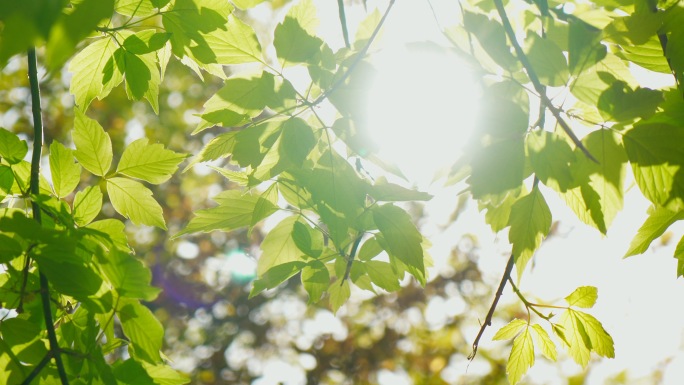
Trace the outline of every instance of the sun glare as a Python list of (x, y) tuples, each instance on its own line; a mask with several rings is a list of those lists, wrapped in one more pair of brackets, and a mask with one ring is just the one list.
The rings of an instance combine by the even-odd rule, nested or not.
[(406, 46), (384, 50), (372, 59), (378, 71), (369, 93), (369, 124), (370, 136), (380, 147), (379, 156), (398, 165), (410, 182), (424, 188), (428, 186), (439, 169), (450, 166), (458, 157), (474, 126), (480, 92), (478, 84), (467, 68), (455, 54), (437, 50), (434, 46)]

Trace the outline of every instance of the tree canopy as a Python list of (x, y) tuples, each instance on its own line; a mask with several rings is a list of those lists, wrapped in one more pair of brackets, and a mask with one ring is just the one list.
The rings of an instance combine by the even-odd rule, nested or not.
[[(426, 292), (438, 295), (462, 289), (463, 282), (483, 284), (476, 265), (466, 250), (455, 259), (452, 277), (430, 277), (430, 242), (421, 231), (416, 210), (433, 196), (404, 184), (402, 170), (382, 156), (370, 136), (368, 89), (377, 70), (372, 58), (384, 49), (381, 33), (395, 6), (395, 0), (372, 4), (338, 1), (340, 48), (325, 39), (318, 14), (325, 6), (310, 0), (27, 0), (0, 4), (0, 99), (6, 127), (0, 129), (0, 316), (0, 379), (9, 384), (186, 384), (190, 373), (172, 366), (163, 351), (189, 348), (193, 339), (172, 314), (180, 303), (225, 352), (225, 361), (239, 360), (240, 346), (266, 344), (264, 333), (239, 334), (247, 321), (265, 317), (248, 309), (260, 305), (264, 314), (273, 295), (288, 299), (300, 281), (310, 309), (340, 310), (355, 290), (368, 292), (366, 317), (382, 316), (381, 307), (401, 313), (402, 306), (427, 302)], [(482, 92), (477, 124), (460, 158), (437, 182), (461, 187), (461, 197), (474, 200), (493, 233), (503, 232), (510, 243), (510, 258), (502, 260), (500, 284), (472, 301), (490, 303), (474, 342), (456, 336), (455, 325), (442, 325), (441, 332), (474, 358), (496, 313), (506, 312), (507, 322), (492, 339), (513, 341), (504, 364), (500, 359), (488, 381), (518, 384), (540, 355), (555, 362), (563, 350), (579, 365), (586, 368), (592, 356), (615, 357), (614, 339), (591, 311), (600, 295), (594, 286), (579, 286), (560, 302), (533, 302), (518, 286), (558, 216), (547, 202), (553, 195), (563, 200), (581, 222), (605, 235), (622, 209), (629, 180), (653, 206), (624, 257), (642, 254), (676, 222), (684, 218), (684, 115), (682, 79), (684, 72), (684, 8), (679, 1), (557, 1), (458, 1), (458, 11), (440, 26), (443, 42), (417, 42), (416, 48), (458, 55), (476, 78)], [(349, 328), (359, 335), (338, 346), (320, 346), (307, 382), (335, 382), (334, 375), (322, 370), (323, 361), (350, 370), (335, 352), (362, 355), (366, 373), (393, 360), (381, 347), (400, 344), (399, 332), (376, 335), (360, 321)], [(247, 254), (258, 255), (253, 271), (227, 279), (207, 266), (220, 251), (240, 264), (250, 264)], [(444, 358), (420, 362), (418, 353), (396, 353), (395, 359), (438, 375), (414, 379), (422, 383), (443, 383)], [(195, 383), (245, 382), (239, 369), (224, 364), (221, 381), (210, 370), (191, 373)], [(514, 291), (524, 312), (496, 308), (506, 286)], [(202, 255), (205, 270), (173, 255), (181, 243), (190, 250), (176, 254)], [(651, 86), (640, 77), (665, 73), (671, 83), (662, 87)], [(684, 275), (684, 237), (676, 246), (677, 277)], [(348, 10), (364, 11), (363, 21), (350, 26)], [(277, 16), (272, 24), (257, 15), (267, 9)], [(315, 344), (297, 341), (302, 354)], [(219, 327), (227, 316), (232, 332)], [(280, 313), (271, 309), (274, 328)]]

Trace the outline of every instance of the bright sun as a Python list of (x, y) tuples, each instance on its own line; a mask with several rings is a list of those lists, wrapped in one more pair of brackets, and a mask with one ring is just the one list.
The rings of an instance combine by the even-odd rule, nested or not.
[(428, 186), (439, 169), (450, 166), (458, 157), (474, 126), (480, 93), (479, 86), (474, 77), (455, 54), (433, 49), (400, 47), (385, 50), (373, 56), (373, 62), (378, 71), (377, 76), (369, 92), (369, 126), (371, 138), (380, 146), (379, 156), (398, 165), (411, 183), (423, 188)]

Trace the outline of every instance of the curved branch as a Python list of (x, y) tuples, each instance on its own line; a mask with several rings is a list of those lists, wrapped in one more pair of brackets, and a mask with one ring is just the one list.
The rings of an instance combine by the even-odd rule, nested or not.
[[(37, 73), (37, 62), (35, 48), (28, 49), (28, 72), (31, 90), (32, 109), (34, 130), (34, 137), (32, 155), (30, 185), (30, 192), (33, 194), (39, 194), (39, 182), (40, 164), (43, 141), (43, 129), (40, 100), (40, 92)], [(50, 295), (47, 277), (39, 269), (40, 287), (40, 291), (45, 321), (49, 343), (49, 351), (48, 355), (54, 358), (62, 385), (69, 385), (64, 365), (61, 358), (59, 345), (57, 339), (50, 304)], [(41, 221), (41, 212), (40, 208), (35, 201), (32, 201), (32, 209), (33, 217), (40, 225)]]
[(551, 101), (548, 97), (544, 85), (540, 82), (539, 78), (517, 40), (513, 29), (504, 7), (502, 0), (494, 0), (497, 11), (502, 21), (504, 29), (515, 51), (516, 55), (525, 69), (535, 89), (539, 95), (541, 102), (553, 115), (565, 133), (568, 135), (575, 145), (578, 148), (590, 159), (596, 163), (600, 163), (592, 155), (575, 134), (562, 116), (560, 110)]
[(473, 349), (471, 353), (467, 358), (469, 360), (473, 360), (477, 353), (479, 342), (486, 328), (491, 325), (494, 312), (503, 293), (506, 283), (510, 278), (514, 263), (514, 256), (512, 253), (509, 258), (503, 275), (493, 301), (488, 312), (484, 322), (481, 326), (479, 331), (473, 343), (472, 348)]
[(344, 5), (344, 0), (338, 0), (338, 7), (339, 17), (343, 35), (344, 43), (345, 41), (345, 45), (346, 49), (351, 47), (349, 39), (349, 35), (347, 26), (346, 15)]

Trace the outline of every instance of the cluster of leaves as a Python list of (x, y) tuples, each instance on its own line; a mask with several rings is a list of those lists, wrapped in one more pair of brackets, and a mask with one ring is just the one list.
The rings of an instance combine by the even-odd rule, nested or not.
[[(397, 291), (407, 272), (424, 286), (430, 261), (425, 240), (399, 202), (428, 200), (431, 196), (363, 174), (363, 161), (373, 161), (390, 173), (399, 171), (377, 159), (364, 133), (364, 88), (373, 69), (366, 56), (394, 2), (384, 15), (374, 12), (361, 24), (353, 42), (335, 52), (317, 34), (318, 20), (312, 0), (297, 1), (273, 32), (272, 47), (263, 47), (252, 28), (235, 12), (255, 6), (260, 0), (103, 0), (60, 1), (31, 0), (0, 5), (0, 67), (14, 55), (44, 44), (44, 63), (49, 71), (58, 71), (69, 59), (70, 89), (76, 101), (72, 149), (54, 141), (49, 148), (50, 180), (40, 178), (40, 191), (30, 191), (32, 164), (23, 160), (29, 146), (12, 132), (0, 129), (0, 198), (4, 199), (0, 230), (2, 306), (20, 314), (1, 323), (2, 374), (14, 382), (37, 376), (53, 380), (63, 368), (45, 365), (56, 355), (63, 356), (68, 376), (103, 383), (183, 383), (187, 380), (164, 365), (160, 354), (163, 328), (141, 301), (154, 299), (158, 291), (150, 286), (150, 271), (132, 254), (119, 219), (102, 218), (103, 190), (115, 211), (135, 224), (166, 228), (162, 209), (142, 181), (156, 185), (167, 181), (186, 157), (142, 138), (129, 144), (112, 171), (113, 154), (109, 135), (85, 113), (93, 100), (105, 98), (122, 83), (130, 100), (146, 100), (159, 113), (159, 88), (170, 60), (176, 58), (202, 79), (209, 75), (224, 79), (224, 86), (205, 103), (195, 134), (219, 126), (221, 131), (188, 164), (226, 159), (227, 166), (213, 168), (242, 189), (223, 191), (213, 198), (217, 205), (201, 210), (176, 237), (194, 233), (252, 228), (269, 217), (282, 218), (264, 237), (251, 296), (299, 276), (312, 304), (324, 298), (335, 311), (350, 297), (351, 284), (368, 291)], [(628, 69), (631, 64), (673, 76), (673, 84), (684, 76), (684, 9), (677, 1), (611, 0), (575, 3), (571, 14), (563, 1), (516, 2), (516, 19), (510, 20), (503, 0), (462, 2), (463, 23), (445, 31), (455, 49), (482, 71), (485, 105), (466, 155), (453, 169), (452, 181), (464, 180), (495, 232), (507, 229), (519, 277), (551, 229), (552, 215), (544, 194), (558, 194), (581, 220), (605, 234), (623, 205), (624, 183), (629, 165), (640, 190), (654, 205), (653, 211), (633, 241), (627, 256), (641, 253), (674, 222), (684, 218), (684, 185), (681, 174), (682, 90), (641, 88)], [(579, 364), (587, 365), (590, 351), (612, 357), (612, 339), (594, 317), (569, 307), (551, 328)], [(542, 327), (517, 319), (497, 334), (497, 338), (515, 337), (508, 370), (510, 381), (515, 384), (534, 361), (533, 334), (537, 337), (543, 354), (554, 359), (556, 347)], [(570, 306), (591, 307), (596, 300), (595, 289), (581, 288), (566, 299)], [(56, 315), (58, 347), (45, 345), (53, 326), (43, 326), (46, 305)], [(298, 90), (284, 73), (296, 66), (308, 73), (308, 85)], [(130, 359), (107, 365), (109, 354), (125, 345)], [(224, 65), (254, 64), (257, 69), (226, 76)], [(677, 246), (678, 275), (684, 275), (684, 240)], [(40, 285), (42, 273), (50, 283), (50, 304), (35, 295), (49, 289)], [(592, 131), (579, 140), (570, 123), (582, 123)], [(81, 187), (83, 169), (103, 183)], [(318, 112), (329, 103), (335, 109), (333, 122)], [(44, 214), (43, 221), (33, 221), (30, 206)], [(521, 297), (528, 309), (538, 308)]]

